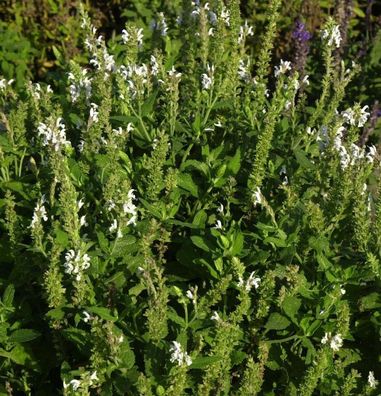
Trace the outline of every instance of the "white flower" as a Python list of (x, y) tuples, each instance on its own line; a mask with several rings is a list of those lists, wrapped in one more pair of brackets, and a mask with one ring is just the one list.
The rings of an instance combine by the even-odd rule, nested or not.
[(229, 9), (228, 11), (224, 5), (223, 7), (220, 16), (226, 25), (226, 26), (230, 26), (230, 14)]
[(105, 69), (110, 72), (112, 72), (116, 70), (115, 61), (113, 55), (108, 54), (107, 50), (108, 49), (104, 48), (103, 55), (104, 59)]
[(330, 347), (333, 351), (337, 351), (342, 347), (343, 341), (343, 340), (340, 333), (332, 337), (331, 333), (329, 331), (327, 334), (326, 332), (321, 342), (322, 344), (326, 344), (329, 343)]
[(113, 210), (116, 206), (115, 202), (111, 200), (108, 200), (106, 203), (106, 204), (108, 211), (109, 211)]
[(48, 126), (44, 123), (40, 123), (37, 129), (38, 131), (38, 135), (43, 137), (43, 141), (42, 142), (43, 146), (51, 145), (55, 151), (59, 151), (63, 146), (70, 146), (70, 142), (66, 140), (66, 130), (65, 126), (62, 121), (62, 118), (58, 118), (53, 126)]
[(65, 273), (70, 275), (74, 275), (76, 280), (78, 281), (82, 278), (82, 274), (84, 270), (88, 269), (90, 266), (90, 258), (87, 253), (81, 254), (80, 249), (77, 253), (71, 248), (65, 255), (65, 265), (64, 263)]
[(137, 217), (137, 207), (133, 204), (133, 199), (136, 199), (134, 192), (135, 191), (134, 189), (130, 189), (127, 195), (128, 199), (128, 201), (123, 204), (123, 210), (125, 214), (130, 214), (131, 216), (127, 223), (127, 226), (131, 224), (136, 225)]
[(99, 112), (97, 111), (98, 107), (98, 105), (94, 103), (91, 103), (91, 105), (89, 119), (91, 122), (95, 123), (99, 121), (98, 114), (99, 116)]
[(355, 109), (349, 108), (347, 109), (341, 113), (341, 114), (345, 121), (351, 125), (354, 125), (358, 127), (363, 127), (367, 121), (370, 115), (370, 113), (366, 111), (369, 107), (367, 105), (361, 108), (357, 105), (353, 108)]
[(302, 83), (306, 85), (310, 85), (309, 79), (309, 75), (307, 75), (303, 78)]
[(82, 198), (77, 202), (78, 210), (79, 210), (83, 207), (84, 203), (83, 199)]
[(192, 291), (191, 290), (187, 290), (186, 295), (188, 298), (194, 302), (195, 298), (195, 297)]
[(324, 345), (328, 342), (331, 337), (331, 333), (329, 332), (327, 333), (325, 333), (323, 339), (322, 337), (321, 343)]
[(180, 343), (176, 341), (172, 341), (172, 345), (170, 348), (171, 355), (170, 360), (173, 363), (177, 362), (176, 363), (180, 366), (187, 365), (185, 366), (189, 366), (193, 363), (189, 355), (185, 352), (183, 352), (182, 348)]
[(322, 31), (322, 39), (326, 41), (329, 47), (332, 47), (334, 44), (336, 48), (339, 48), (342, 39), (340, 31), (339, 25), (335, 25), (330, 28), (331, 29), (326, 29)]
[(141, 47), (143, 44), (143, 40), (144, 36), (143, 34), (143, 30), (144, 29), (141, 28), (137, 29), (136, 34), (137, 42), (139, 47)]
[(211, 86), (213, 81), (211, 77), (210, 78), (206, 73), (202, 74), (201, 79), (202, 88), (205, 90), (208, 90)]
[(240, 30), (238, 40), (238, 44), (244, 43), (246, 37), (255, 35), (254, 34), (253, 27), (248, 25), (247, 19), (246, 21), (245, 19), (245, 24), (242, 26), (240, 26)]
[(8, 86), (9, 86), (16, 80), (12, 79), (8, 80), (8, 81), (5, 79), (1, 79), (0, 82), (0, 89), (3, 90)]
[(48, 219), (46, 210), (44, 206), (45, 201), (45, 197), (43, 195), (40, 200), (37, 203), (35, 207), (32, 220), (30, 226), (33, 229), (36, 225), (38, 223), (42, 220), (46, 222)]
[(159, 66), (156, 57), (153, 55), (151, 55), (151, 72), (154, 76), (158, 75), (159, 71)]
[(112, 129), (113, 133), (118, 136), (119, 136), (123, 135), (123, 131), (121, 127), (117, 128), (119, 129)]
[(368, 106), (367, 105), (362, 108), (361, 107), (360, 113), (358, 119), (358, 127), (363, 127), (367, 121), (370, 115), (370, 113), (366, 111), (368, 108)]
[(217, 220), (215, 226), (213, 226), (213, 228), (221, 230), (223, 229), (223, 226), (220, 220)]
[(152, 21), (151, 23), (151, 27), (155, 30), (159, 31), (161, 35), (162, 36), (166, 36), (168, 31), (168, 28), (165, 17), (163, 12), (160, 12), (158, 15), (158, 21)]
[(122, 32), (122, 39), (124, 44), (128, 44), (127, 43), (129, 39), (129, 32), (128, 34), (127, 30), (123, 29)]
[(211, 320), (220, 321), (221, 319), (219, 315), (216, 311), (214, 311), (212, 317), (211, 315)]
[(118, 227), (118, 223), (116, 219), (114, 219), (110, 227), (109, 226), (109, 231), (112, 232), (113, 232), (117, 231)]
[(374, 373), (373, 371), (369, 371), (368, 377), (368, 381), (369, 387), (374, 389), (375, 388), (377, 387), (378, 383), (378, 382), (375, 378)]
[(258, 204), (262, 204), (264, 202), (264, 198), (259, 187), (257, 187), (257, 188), (253, 194), (252, 193), (253, 205), (256, 206)]
[(134, 130), (134, 127), (132, 123), (128, 123), (126, 130), (128, 133), (129, 133)]
[(173, 78), (174, 76), (177, 80), (178, 79), (181, 77), (182, 73), (176, 71), (173, 65), (170, 71), (168, 71), (168, 75)]
[(237, 73), (240, 79), (247, 83), (249, 83), (251, 78), (251, 75), (249, 69), (249, 60), (247, 64), (245, 64), (244, 60), (240, 59)]
[(80, 217), (80, 227), (84, 226), (88, 226), (88, 224), (86, 220), (86, 215), (84, 215)]
[(369, 152), (366, 154), (366, 158), (369, 163), (373, 163), (375, 158), (377, 154), (377, 150), (375, 146), (373, 145), (372, 144), (369, 148)]
[(222, 215), (224, 211), (224, 204), (223, 206), (222, 202), (217, 210), (217, 212), (221, 213)]
[(97, 375), (95, 370), (90, 376), (89, 378), (90, 382), (90, 385), (93, 385), (93, 381), (99, 381), (99, 377), (98, 379)]
[(337, 334), (331, 339), (330, 346), (333, 351), (338, 351), (342, 346), (343, 342), (342, 338), (340, 334)]
[(215, 69), (214, 65), (207, 65), (207, 73), (202, 74), (201, 79), (202, 87), (204, 90), (208, 90), (212, 86), (214, 78), (214, 73)]
[(283, 61), (281, 58), (280, 65), (275, 67), (275, 69), (274, 73), (275, 77), (277, 77), (281, 74), (285, 74), (287, 71), (291, 70), (291, 62), (289, 61)]
[(77, 391), (81, 384), (80, 380), (78, 380), (74, 379), (70, 381), (68, 385), (71, 385), (74, 391)]
[(86, 323), (88, 323), (92, 318), (92, 316), (86, 311), (81, 312), (83, 313), (84, 317), (81, 319)]
[(341, 114), (345, 121), (350, 124), (353, 125), (355, 125), (355, 121), (354, 112), (351, 108), (348, 108), (348, 109), (342, 112)]
[(241, 288), (245, 288), (245, 289), (248, 293), (252, 288), (253, 287), (257, 290), (261, 281), (262, 280), (258, 277), (255, 277), (255, 272), (252, 272), (246, 282), (244, 281), (242, 277), (239, 277), (239, 279), (238, 286)]

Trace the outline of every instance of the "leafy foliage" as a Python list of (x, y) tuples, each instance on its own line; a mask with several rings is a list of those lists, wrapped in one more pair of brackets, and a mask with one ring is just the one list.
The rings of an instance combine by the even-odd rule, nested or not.
[[(325, 395), (378, 394), (380, 373), (380, 266), (381, 244), (379, 154), (372, 144), (376, 127), (365, 105), (347, 102), (346, 91), (360, 69), (342, 58), (341, 43), (344, 35), (333, 18), (326, 19), (320, 39), (315, 41), (316, 54), (298, 71), (288, 60), (272, 66), (272, 53), (281, 19), (281, 0), (271, 0), (262, 34), (241, 20), (238, 0), (205, 4), (184, 2), (177, 20), (169, 14), (157, 13), (151, 30), (129, 23), (108, 42), (99, 36), (83, 7), (77, 20), (84, 43), (80, 61), (62, 59), (65, 76), (52, 87), (44, 83), (31, 83), (18, 93), (5, 77), (0, 86), (1, 201), (0, 270), (0, 365), (1, 393), (107, 395), (257, 395)], [(255, 57), (248, 44), (255, 38), (262, 44)], [(137, 13), (145, 14), (144, 6), (136, 2)]]

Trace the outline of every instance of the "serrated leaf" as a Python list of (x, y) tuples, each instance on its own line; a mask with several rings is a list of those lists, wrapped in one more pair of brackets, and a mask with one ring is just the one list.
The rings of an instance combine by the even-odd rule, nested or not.
[(41, 333), (35, 330), (31, 329), (19, 329), (12, 332), (12, 334), (8, 337), (9, 342), (16, 343), (22, 343), (31, 341), (41, 336)]
[(136, 249), (136, 244), (135, 246), (136, 239), (134, 236), (130, 235), (126, 235), (121, 238), (117, 238), (115, 241), (113, 248), (112, 246), (111, 255), (113, 257), (122, 257), (126, 255)]

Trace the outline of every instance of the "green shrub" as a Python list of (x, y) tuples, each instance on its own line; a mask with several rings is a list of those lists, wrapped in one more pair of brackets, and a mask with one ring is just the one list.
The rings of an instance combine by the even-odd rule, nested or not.
[[(159, 13), (151, 31), (130, 24), (106, 46), (83, 10), (80, 22), (84, 33), (84, 51), (89, 65), (67, 64), (67, 78), (51, 86), (31, 83), (18, 95), (6, 79), (0, 79), (1, 159), (0, 313), (0, 369), (2, 394), (50, 395), (54, 394), (149, 395), (326, 395), (377, 394), (380, 351), (380, 245), (379, 156), (374, 146), (360, 145), (369, 113), (363, 104), (344, 105), (346, 88), (360, 67), (340, 59), (341, 34), (335, 20), (329, 18), (322, 29), (319, 57), (309, 63), (324, 64), (324, 74), (299, 75), (291, 63), (283, 60), (274, 69), (270, 66), (279, 17), (280, 0), (270, 2), (264, 34), (254, 36), (250, 25), (241, 20), (238, 0), (231, 0), (227, 6), (221, 1), (200, 5), (186, 1), (177, 22)], [(253, 56), (245, 43), (248, 38), (261, 41), (260, 51)]]

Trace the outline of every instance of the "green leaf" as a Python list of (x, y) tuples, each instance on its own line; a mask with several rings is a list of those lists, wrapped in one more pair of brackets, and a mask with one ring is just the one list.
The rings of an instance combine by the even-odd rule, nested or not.
[(9, 337), (9, 342), (16, 343), (22, 343), (31, 341), (37, 338), (41, 335), (41, 333), (35, 330), (31, 329), (19, 329), (12, 332), (12, 333)]
[(193, 224), (198, 227), (196, 228), (204, 229), (207, 218), (207, 213), (203, 210), (199, 210), (201, 211), (197, 212), (193, 220), (192, 224)]
[(47, 316), (52, 319), (59, 320), (63, 319), (65, 314), (65, 312), (60, 308), (56, 308), (47, 312), (46, 315)]
[(324, 271), (328, 270), (331, 266), (331, 264), (329, 260), (322, 254), (317, 254), (316, 257), (317, 261), (319, 265), (319, 269), (322, 271)]
[(158, 92), (159, 91), (154, 91), (154, 93), (149, 96), (142, 106), (141, 111), (143, 117), (147, 116), (152, 112), (156, 99)]
[(96, 315), (105, 320), (111, 321), (113, 322), (117, 320), (117, 318), (111, 315), (110, 309), (102, 307), (98, 307), (94, 306), (95, 307), (87, 307), (86, 310)]
[(198, 187), (193, 180), (191, 175), (187, 173), (179, 173), (178, 176), (177, 182), (178, 186), (191, 193), (194, 197), (198, 197)]
[(106, 280), (105, 284), (110, 284), (110, 283), (115, 285), (115, 287), (119, 289), (119, 288), (123, 287), (126, 282), (126, 278), (123, 271), (119, 271)]
[(301, 300), (298, 298), (294, 296), (286, 296), (283, 301), (282, 306), (283, 309), (287, 316), (295, 323), (297, 323), (296, 315), (301, 305)]
[(19, 365), (26, 365), (27, 361), (33, 361), (33, 358), (28, 351), (23, 345), (16, 345), (10, 352), (6, 351), (2, 349), (0, 349), (0, 356), (2, 356), (10, 359), (15, 363)]
[(231, 254), (234, 256), (241, 253), (243, 246), (244, 239), (243, 234), (242, 235), (239, 231), (238, 233), (236, 233), (233, 243), (233, 245), (231, 248)]
[(233, 350), (232, 354), (231, 355), (231, 361), (233, 365), (236, 365), (242, 363), (243, 361), (247, 356), (247, 355), (245, 352), (237, 350)]
[(191, 236), (190, 238), (194, 245), (207, 252), (210, 252), (211, 250), (210, 246), (209, 245), (206, 241), (206, 240), (205, 236), (204, 238), (200, 236)]
[(381, 308), (381, 297), (379, 293), (375, 292), (374, 292), (364, 297), (360, 298), (359, 302), (360, 310), (363, 311), (377, 309)]
[(73, 343), (80, 351), (84, 351), (88, 349), (90, 340), (89, 341), (88, 333), (85, 331), (77, 328), (71, 327), (70, 328), (64, 329), (60, 332), (64, 338)]
[(112, 249), (111, 254), (112, 257), (122, 257), (126, 255), (136, 249), (136, 244), (135, 246), (136, 239), (134, 236), (130, 235), (126, 235), (121, 238), (117, 238)]
[(272, 237), (266, 237), (263, 242), (267, 244), (271, 244), (274, 247), (287, 247), (287, 245), (286, 241), (278, 238)]
[(266, 330), (282, 330), (288, 327), (291, 323), (287, 318), (278, 313), (272, 313), (269, 318), (265, 326)]
[(68, 234), (64, 231), (58, 228), (55, 231), (56, 236), (55, 241), (56, 239), (57, 244), (61, 245), (62, 248), (66, 248), (68, 246), (69, 242), (69, 238)]
[(3, 304), (7, 307), (11, 307), (12, 305), (13, 300), (15, 292), (15, 289), (13, 284), (9, 284), (5, 290), (3, 294), (2, 300)]
[(361, 18), (365, 18), (366, 16), (366, 15), (363, 10), (359, 7), (354, 7), (353, 10), (356, 15)]
[(120, 349), (120, 355), (121, 359), (120, 366), (126, 369), (129, 369), (133, 367), (135, 363), (135, 356), (128, 343), (129, 342), (123, 342)]
[(235, 157), (232, 157), (228, 163), (228, 168), (234, 175), (237, 174), (240, 168), (241, 164), (241, 155), (240, 148), (238, 148), (234, 156)]
[(301, 149), (297, 148), (294, 148), (293, 151), (295, 155), (297, 161), (300, 166), (305, 169), (311, 169), (315, 167), (307, 157), (305, 153)]
[(381, 30), (379, 30), (374, 40), (370, 54), (370, 64), (373, 65), (378, 66), (381, 60)]

